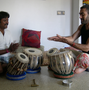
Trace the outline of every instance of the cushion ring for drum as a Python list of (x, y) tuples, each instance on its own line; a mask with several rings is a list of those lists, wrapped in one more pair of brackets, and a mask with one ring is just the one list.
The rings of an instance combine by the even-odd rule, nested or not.
[(65, 79), (71, 78), (75, 75), (74, 74), (72, 71), (70, 74), (61, 74), (54, 72), (53, 74), (56, 78)]
[(6, 74), (6, 78), (10, 80), (15, 80), (13, 81), (17, 80), (21, 80), (25, 78), (26, 76), (26, 72), (22, 73), (24, 74), (18, 75), (12, 75), (8, 73)]
[(41, 68), (40, 66), (39, 68), (35, 69), (27, 69), (26, 73), (27, 72), (29, 74), (34, 74), (40, 72)]

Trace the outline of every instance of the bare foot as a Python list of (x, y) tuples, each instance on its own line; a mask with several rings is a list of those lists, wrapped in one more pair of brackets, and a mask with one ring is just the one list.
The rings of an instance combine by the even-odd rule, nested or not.
[(78, 69), (75, 69), (74, 73), (77, 74), (81, 73), (87, 69), (80, 68), (76, 68)]

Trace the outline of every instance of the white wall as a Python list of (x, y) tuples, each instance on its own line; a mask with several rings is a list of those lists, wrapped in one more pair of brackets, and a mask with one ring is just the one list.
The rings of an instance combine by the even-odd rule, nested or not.
[[(79, 0), (79, 10), (80, 12), (80, 8), (83, 4), (83, 0)], [(81, 36), (78, 40), (78, 43), (81, 43)], [(80, 18), (79, 20), (79, 26), (81, 23)]]
[[(72, 24), (73, 28), (73, 34), (77, 29), (78, 27), (81, 23), (79, 17), (80, 8), (82, 5), (83, 0), (72, 0), (73, 2), (73, 26)], [(77, 40), (75, 41), (81, 43), (81, 37)]]
[[(65, 45), (64, 43), (49, 41), (46, 39), (50, 36), (55, 36), (57, 33), (63, 36), (67, 35), (71, 35), (72, 22), (71, 20), (72, 14), (71, 16), (72, 10), (72, 0), (0, 0), (0, 11), (6, 11), (10, 13), (9, 25), (8, 28), (11, 32), (15, 40), (19, 41), (20, 39), (21, 33), (21, 29), (23, 28), (35, 30), (39, 31), (43, 31), (41, 33), (41, 45), (44, 45), (45, 49), (45, 50), (49, 50), (49, 49), (54, 47), (59, 48)], [(60, 11), (65, 11), (65, 15), (57, 15), (57, 11), (59, 10)]]

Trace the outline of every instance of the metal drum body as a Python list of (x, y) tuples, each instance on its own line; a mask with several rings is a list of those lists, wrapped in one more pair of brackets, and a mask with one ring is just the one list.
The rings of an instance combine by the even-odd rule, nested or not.
[(52, 48), (48, 50), (46, 54), (47, 58), (48, 56), (49, 64), (49, 68), (51, 69), (50, 65), (52, 64), (51, 61), (50, 56), (51, 56), (55, 54), (59, 53), (59, 50), (56, 48)]
[(16, 53), (15, 56), (14, 55), (11, 59), (10, 57), (9, 63), (7, 67), (7, 73), (9, 73), (11, 75), (20, 75), (24, 73), (27, 69), (28, 64), (29, 60), (27, 56), (25, 54), (21, 53)]
[(74, 60), (73, 55), (71, 51), (64, 51), (62, 52), (58, 52), (60, 53), (50, 55), (49, 58), (50, 62), (50, 66), (54, 72), (61, 74), (70, 74), (73, 69), (74, 65)]
[(28, 69), (36, 69), (40, 67), (43, 62), (43, 55), (41, 50), (33, 48), (27, 48), (23, 50), (23, 52), (26, 56), (27, 54), (28, 59), (29, 57)]

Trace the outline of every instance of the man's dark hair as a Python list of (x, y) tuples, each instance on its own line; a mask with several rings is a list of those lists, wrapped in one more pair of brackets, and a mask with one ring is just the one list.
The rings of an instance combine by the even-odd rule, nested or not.
[(83, 5), (80, 9), (86, 8), (86, 9), (89, 15), (89, 5)]
[(0, 20), (3, 18), (9, 18), (10, 16), (8, 12), (0, 11)]

